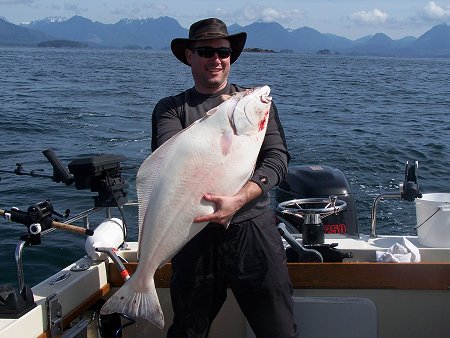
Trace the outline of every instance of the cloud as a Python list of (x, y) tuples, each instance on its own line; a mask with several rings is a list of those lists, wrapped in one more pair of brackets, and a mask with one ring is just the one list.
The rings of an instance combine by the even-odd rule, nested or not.
[(64, 10), (75, 14), (76, 15), (82, 15), (89, 12), (90, 11), (86, 8), (80, 7), (78, 3), (72, 4), (68, 3), (64, 3)]
[[(120, 19), (125, 18), (133, 19), (138, 18), (155, 18), (161, 16), (167, 15), (168, 6), (164, 4), (145, 3), (141, 4), (134, 4), (130, 4), (126, 4), (116, 7), (108, 12)], [(106, 5), (104, 6), (107, 8), (110, 6)]]
[(386, 23), (389, 17), (389, 15), (381, 10), (377, 9), (373, 9), (372, 11), (360, 11), (353, 13), (347, 17), (349, 20), (354, 23), (368, 25), (378, 25)]
[(34, 3), (34, 0), (0, 0), (0, 5), (6, 4), (7, 5), (18, 5), (29, 4)]
[(425, 20), (432, 21), (446, 20), (450, 20), (450, 5), (445, 6), (441, 6), (437, 5), (434, 1), (429, 1), (425, 6), (423, 10), (423, 14), (422, 16)]
[(265, 22), (270, 22), (274, 21), (283, 22), (288, 22), (292, 20), (295, 20), (306, 17), (306, 12), (298, 9), (292, 9), (284, 11), (276, 9), (272, 7), (254, 6), (246, 6), (242, 12), (241, 10), (241, 15), (243, 20), (250, 21), (261, 20)]
[(247, 6), (230, 11), (223, 8), (218, 8), (214, 11), (216, 15), (228, 23), (234, 23), (238, 22), (244, 24), (249, 24), (259, 20), (266, 22), (271, 22), (275, 21), (283, 25), (287, 25), (300, 19), (306, 17), (307, 13), (304, 11), (298, 9), (280, 10), (272, 7), (262, 6), (256, 6)]

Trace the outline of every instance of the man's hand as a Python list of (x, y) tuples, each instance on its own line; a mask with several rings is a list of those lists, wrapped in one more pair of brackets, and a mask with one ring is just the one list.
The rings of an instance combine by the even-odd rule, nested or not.
[(203, 195), (203, 199), (207, 201), (212, 202), (216, 205), (214, 213), (198, 217), (194, 219), (194, 223), (207, 222), (212, 222), (224, 225), (224, 226), (228, 225), (229, 221), (236, 211), (240, 208), (240, 204), (235, 197), (210, 195), (210, 194)]
[(215, 203), (216, 207), (216, 211), (214, 213), (198, 217), (194, 219), (194, 223), (207, 222), (213, 222), (227, 226), (233, 215), (246, 204), (252, 200), (258, 197), (262, 194), (262, 190), (256, 183), (249, 181), (235, 196), (222, 196), (207, 194), (204, 195), (203, 199), (207, 201)]

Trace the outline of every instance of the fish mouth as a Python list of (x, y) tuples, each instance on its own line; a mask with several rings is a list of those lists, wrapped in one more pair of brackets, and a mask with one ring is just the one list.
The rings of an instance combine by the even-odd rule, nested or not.
[(272, 97), (271, 96), (267, 94), (263, 94), (262, 96), (261, 94), (261, 102), (265, 104), (270, 103), (272, 101)]
[(265, 104), (269, 103), (272, 101), (272, 97), (270, 95), (270, 87), (266, 85), (264, 86), (259, 88), (260, 94), (260, 101)]
[(272, 101), (272, 97), (270, 95), (270, 87), (266, 85), (262, 87), (258, 87), (247, 89), (246, 92), (245, 96), (250, 95), (256, 92), (258, 95), (259, 93), (260, 102), (266, 104), (271, 102)]
[[(242, 94), (241, 98), (254, 94), (256, 96), (253, 100), (253, 104), (257, 105), (262, 104), (266, 105), (272, 103), (272, 98), (270, 95), (270, 87), (266, 85), (266, 86), (247, 89)], [(251, 102), (246, 102), (241, 109), (243, 110), (243, 116), (247, 122), (246, 124), (255, 126), (256, 125), (260, 126), (262, 120), (251, 114), (249, 116), (249, 111), (254, 110), (246, 106)], [(231, 127), (235, 135), (237, 135), (237, 129), (236, 123), (233, 118), (234, 112), (237, 106), (240, 101), (240, 99), (233, 100), (234, 96), (230, 97), (231, 105), (229, 109), (228, 119)], [(268, 109), (267, 111), (262, 119), (265, 120), (268, 113)], [(261, 127), (258, 129), (261, 130)]]

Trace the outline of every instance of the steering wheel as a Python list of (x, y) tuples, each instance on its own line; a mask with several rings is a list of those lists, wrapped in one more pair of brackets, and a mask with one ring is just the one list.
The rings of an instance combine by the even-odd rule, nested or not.
[[(314, 214), (319, 215), (322, 217), (326, 217), (333, 214), (336, 214), (346, 209), (347, 205), (345, 201), (337, 199), (337, 196), (330, 196), (328, 199), (324, 198), (316, 198), (294, 199), (279, 203), (277, 207), (277, 211), (283, 214), (287, 214), (292, 215), (299, 217), (309, 214)], [(307, 208), (302, 207), (302, 205), (308, 205)], [(309, 206), (312, 205), (313, 207)]]

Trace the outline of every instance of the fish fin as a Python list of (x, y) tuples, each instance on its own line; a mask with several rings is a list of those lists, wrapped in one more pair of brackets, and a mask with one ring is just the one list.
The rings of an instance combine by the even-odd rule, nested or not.
[(227, 155), (230, 153), (233, 140), (234, 133), (230, 131), (227, 131), (221, 135), (221, 139), (220, 141), (222, 154), (226, 156)]
[(100, 311), (101, 315), (116, 313), (124, 314), (133, 317), (139, 317), (147, 320), (162, 330), (164, 326), (164, 317), (157, 294), (153, 278), (152, 277), (150, 287), (147, 288), (147, 292), (140, 292), (134, 289), (133, 284), (131, 279), (124, 284), (113, 296), (111, 296), (103, 306)]
[(138, 207), (139, 211), (138, 216), (138, 227), (139, 231), (138, 242), (141, 238), (142, 226), (155, 181), (159, 174), (166, 155), (170, 150), (177, 138), (176, 135), (171, 138), (144, 160), (139, 169), (136, 178), (136, 188), (138, 200)]

